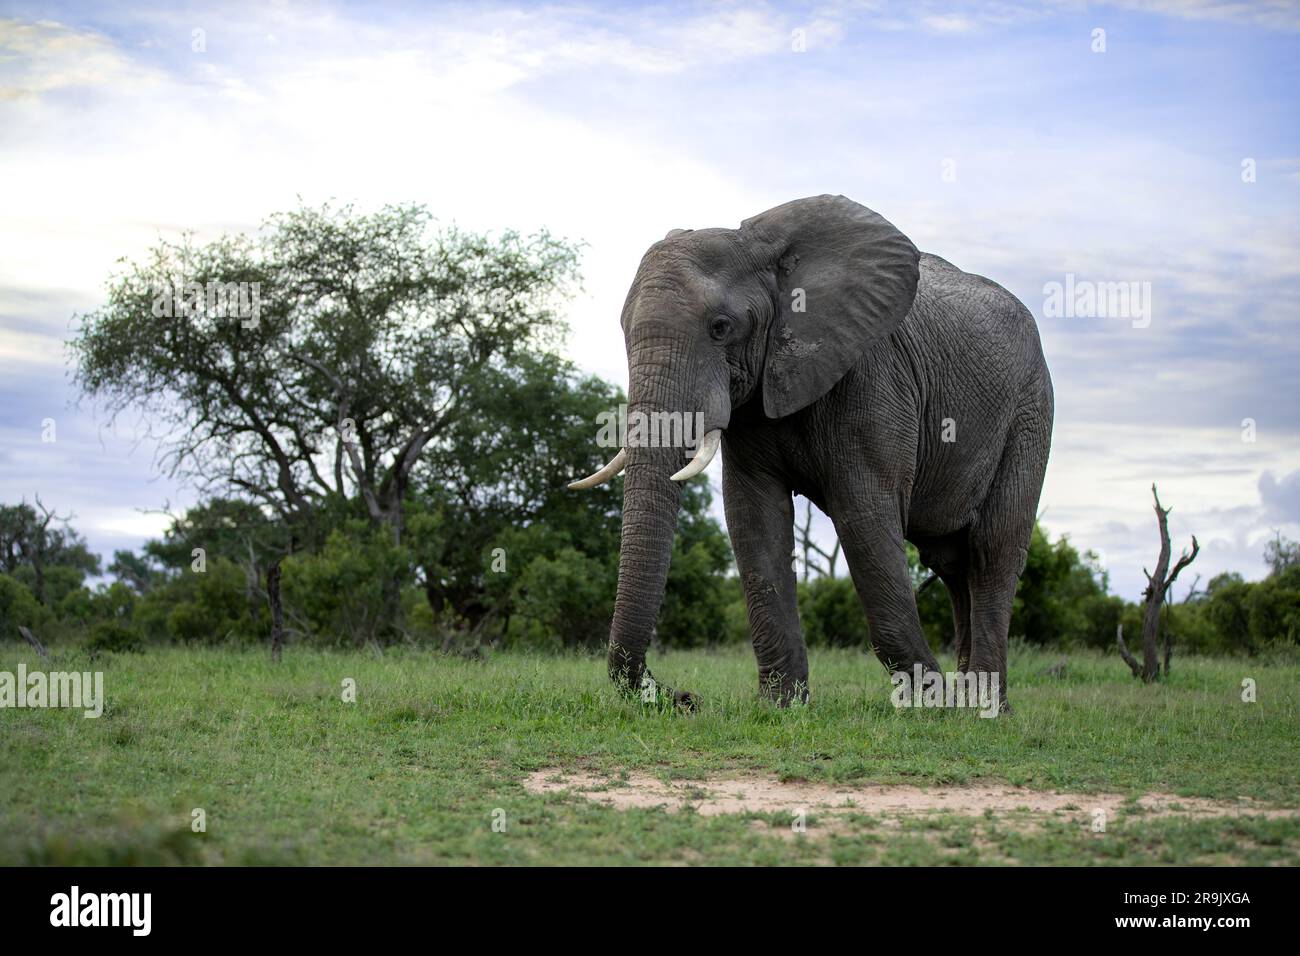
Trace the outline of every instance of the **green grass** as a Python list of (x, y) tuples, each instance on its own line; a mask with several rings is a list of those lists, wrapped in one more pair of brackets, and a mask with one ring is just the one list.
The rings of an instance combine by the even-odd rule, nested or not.
[[(1169, 683), (1141, 687), (1114, 656), (1073, 655), (1063, 680), (1044, 675), (1056, 656), (1019, 651), (1011, 663), (1012, 717), (987, 721), (970, 712), (894, 711), (883, 669), (861, 652), (823, 651), (812, 654), (813, 704), (780, 711), (756, 700), (756, 670), (749, 649), (662, 654), (652, 660), (658, 678), (701, 694), (702, 710), (693, 716), (647, 709), (616, 697), (597, 658), (499, 654), (484, 662), (414, 650), (340, 654), (291, 647), (277, 666), (261, 651), (167, 649), (88, 660), (68, 651), (50, 669), (103, 669), (108, 705), (97, 721), (68, 710), (0, 709), (0, 863), (414, 864), (819, 863), (857, 864), (1018, 863), (1072, 864), (1295, 863), (1300, 855), (1300, 820), (1235, 817), (1192, 819), (1123, 813), (1101, 835), (1074, 821), (946, 817), (887, 824), (866, 815), (810, 819), (807, 836), (793, 837), (777, 814), (702, 817), (692, 812), (620, 811), (571, 794), (531, 795), (520, 782), (529, 771), (554, 767), (610, 772), (641, 771), (704, 783), (711, 775), (748, 770), (777, 772), (783, 778), (939, 785), (999, 781), (1041, 789), (1218, 798), (1250, 797), (1280, 807), (1300, 806), (1300, 666), (1244, 660), (1176, 659)], [(37, 659), (11, 645), (0, 651), (0, 670), (43, 669)], [(191, 833), (191, 809), (206, 811), (207, 833)], [(1241, 681), (1257, 681), (1258, 702), (1241, 702)], [(340, 699), (343, 679), (356, 680), (357, 703)], [(505, 811), (506, 832), (491, 828), (496, 809)]]

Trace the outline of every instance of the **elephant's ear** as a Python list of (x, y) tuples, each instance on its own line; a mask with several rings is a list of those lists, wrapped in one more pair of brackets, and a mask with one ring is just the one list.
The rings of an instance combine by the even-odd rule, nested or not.
[(776, 314), (770, 331), (763, 376), (764, 411), (769, 418), (782, 418), (808, 405), (830, 390), (873, 342), (890, 334), (907, 316), (917, 289), (919, 253), (910, 240), (879, 214), (844, 197), (825, 195), (790, 202), (742, 222), (741, 232), (775, 273), (777, 289)]

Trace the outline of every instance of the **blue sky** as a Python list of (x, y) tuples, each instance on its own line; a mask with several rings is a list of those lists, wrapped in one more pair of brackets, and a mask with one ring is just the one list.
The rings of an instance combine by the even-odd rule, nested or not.
[[(480, 229), (543, 228), (585, 242), (585, 290), (572, 304), (569, 352), (583, 368), (626, 382), (617, 312), (642, 251), (671, 227), (726, 226), (796, 196), (840, 192), (884, 213), (925, 249), (1008, 286), (1038, 317), (1058, 397), (1054, 446), (1041, 505), (1045, 526), (1101, 553), (1117, 593), (1136, 598), (1157, 545), (1148, 487), (1158, 480), (1178, 547), (1196, 532), (1204, 548), (1193, 570), (1262, 575), (1261, 551), (1275, 528), (1300, 538), (1300, 348), (1296, 334), (1300, 311), (1300, 11), (1295, 3), (1133, 2), (1112, 3), (885, 3), (587, 5), (180, 4), (163, 13), (136, 4), (2, 4), (0, 19), (0, 501), (41, 498), (76, 520), (97, 550), (136, 546), (164, 523), (152, 510), (191, 499), (155, 469), (152, 447), (127, 420), (111, 427), (70, 390), (63, 344), (74, 313), (96, 307), (115, 261), (188, 228), (204, 238), (254, 227), (266, 215), (304, 201), (425, 201), (441, 219)], [(1046, 315), (1044, 286), (1070, 275), (1082, 281), (1151, 283), (1151, 322)], [(44, 419), (56, 420), (57, 441), (41, 442)], [(1253, 160), (1255, 182), (1242, 182), (1242, 161)], [(1255, 441), (1243, 441), (1243, 418), (1255, 421)], [(1094, 52), (1094, 30), (1105, 30), (1105, 52)]]

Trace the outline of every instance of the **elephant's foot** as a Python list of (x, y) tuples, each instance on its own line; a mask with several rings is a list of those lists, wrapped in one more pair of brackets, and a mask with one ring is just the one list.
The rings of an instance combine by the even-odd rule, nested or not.
[[(692, 692), (675, 689), (659, 683), (642, 660), (639, 666), (625, 655), (615, 659), (611, 653), (609, 675), (616, 688), (627, 697), (640, 700), (643, 704), (656, 706), (661, 709), (673, 708), (688, 713), (698, 711), (699, 697)], [(639, 672), (639, 677), (635, 679), (631, 676)]]
[(787, 707), (793, 704), (807, 704), (809, 699), (809, 687), (807, 678), (791, 680), (783, 679), (776, 674), (769, 677), (760, 676), (759, 685), (759, 693), (761, 698), (773, 702), (779, 707)]
[(981, 670), (959, 661), (956, 671), (958, 679), (974, 680), (981, 705), (982, 711), (991, 710), (991, 706), (984, 705), (984, 701), (988, 701), (995, 693), (998, 697), (997, 712), (981, 714), (985, 716), (1013, 715), (1014, 711), (1008, 699), (1007, 687), (1004, 672), (992, 668)]
[(699, 700), (698, 695), (688, 691), (678, 690), (658, 683), (646, 667), (642, 673), (639, 688), (635, 694), (645, 704), (658, 706), (662, 709), (669, 707), (688, 713), (694, 713), (698, 710)]
[[(993, 692), (999, 694), (997, 710), (993, 713), (981, 713), (982, 716), (994, 717), (1014, 714), (1013, 709), (1008, 699), (1005, 686), (1000, 679), (994, 679), (993, 684), (997, 687)], [(967, 670), (959, 672), (963, 678), (967, 673), (975, 676), (978, 687), (979, 672)], [(980, 699), (986, 700), (987, 696)]]

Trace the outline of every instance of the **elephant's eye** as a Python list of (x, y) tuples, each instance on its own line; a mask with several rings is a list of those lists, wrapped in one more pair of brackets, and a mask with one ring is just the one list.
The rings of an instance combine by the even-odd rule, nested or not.
[(712, 339), (716, 341), (720, 341), (726, 338), (730, 333), (732, 326), (730, 319), (725, 316), (717, 316), (711, 321), (709, 330)]

